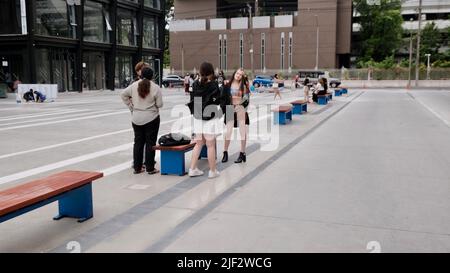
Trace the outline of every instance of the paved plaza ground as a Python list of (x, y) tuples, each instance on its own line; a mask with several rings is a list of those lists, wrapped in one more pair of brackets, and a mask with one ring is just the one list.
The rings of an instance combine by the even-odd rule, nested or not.
[[(85, 252), (369, 252), (366, 245), (374, 240), (384, 252), (450, 252), (450, 90), (350, 89), (347, 96), (336, 97), (326, 106), (310, 104), (307, 115), (295, 115), (291, 123), (277, 127), (276, 149), (260, 150), (264, 144), (254, 139), (247, 145), (247, 163), (233, 164), (239, 153), (239, 144), (236, 140), (231, 143), (229, 163), (221, 164), (223, 141), (218, 141), (218, 165), (221, 175), (217, 178), (141, 174), (135, 176), (131, 168), (133, 136), (129, 112), (120, 99), (118, 91), (99, 91), (59, 94), (55, 103), (16, 103), (13, 96), (0, 100), (0, 190), (65, 170), (102, 171), (105, 176), (93, 183), (94, 218), (81, 224), (70, 218), (52, 221), (58, 209), (56, 202), (0, 224), (0, 252), (68, 252), (73, 241)], [(170, 114), (189, 100), (180, 89), (163, 89), (164, 106), (161, 112), (160, 135), (170, 132), (179, 117)], [(304, 98), (300, 90), (284, 90), (281, 100), (273, 101), (273, 94), (261, 93), (252, 95), (250, 103), (263, 108)], [(271, 125), (271, 114), (253, 117), (250, 123)], [(201, 160), (199, 168), (208, 171), (207, 160)], [(188, 168), (191, 153), (187, 153), (186, 164)], [(158, 152), (156, 158), (158, 169), (160, 161)]]

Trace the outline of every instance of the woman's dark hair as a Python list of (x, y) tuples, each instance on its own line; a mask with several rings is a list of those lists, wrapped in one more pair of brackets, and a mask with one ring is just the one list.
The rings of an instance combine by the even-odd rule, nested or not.
[(309, 84), (309, 79), (307, 78), (306, 77), (303, 83), (303, 85), (305, 85)]
[(138, 93), (140, 97), (144, 99), (150, 92), (150, 88), (151, 84), (150, 82), (153, 78), (153, 71), (152, 69), (148, 67), (144, 67), (142, 70), (142, 75), (141, 73), (142, 80), (139, 82), (138, 87)]
[(210, 77), (214, 78), (215, 74), (214, 72), (214, 68), (212, 64), (207, 62), (203, 62), (200, 67), (200, 82), (203, 84), (207, 82), (209, 78)]
[[(243, 74), (245, 75), (242, 75), (241, 80), (239, 86), (240, 86), (239, 89), (242, 93), (243, 94), (249, 93), (249, 83), (247, 75)], [(244, 71), (242, 70), (244, 69), (240, 68), (236, 70), (235, 70), (230, 79), (228, 82), (227, 87), (231, 87), (232, 84), (235, 78), (235, 75), (239, 70)]]

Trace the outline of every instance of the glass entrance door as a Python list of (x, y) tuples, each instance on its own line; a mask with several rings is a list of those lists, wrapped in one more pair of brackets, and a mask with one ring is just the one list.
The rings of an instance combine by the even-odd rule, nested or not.
[(99, 90), (105, 88), (105, 58), (103, 52), (85, 52), (83, 58), (83, 90)]
[(52, 83), (56, 83), (58, 86), (58, 92), (70, 91), (74, 90), (75, 81), (74, 77), (75, 73), (75, 53), (69, 50), (65, 49), (56, 49), (52, 50), (51, 57), (51, 65), (53, 73), (52, 76)]

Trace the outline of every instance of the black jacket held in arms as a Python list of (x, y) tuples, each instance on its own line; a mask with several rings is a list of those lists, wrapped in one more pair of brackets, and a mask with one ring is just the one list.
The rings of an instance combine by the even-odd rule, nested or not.
[(217, 81), (211, 81), (204, 83), (199, 82), (201, 81), (195, 81), (193, 85), (193, 91), (190, 95), (190, 101), (187, 105), (195, 119), (208, 120), (215, 118), (220, 118), (222, 115), (222, 111), (216, 106), (221, 104), (221, 93)]

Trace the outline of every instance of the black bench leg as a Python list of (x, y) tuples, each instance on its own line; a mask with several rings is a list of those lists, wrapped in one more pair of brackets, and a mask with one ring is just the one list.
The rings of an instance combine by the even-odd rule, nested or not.
[(59, 200), (59, 214), (52, 219), (57, 220), (61, 219), (65, 217), (78, 218), (78, 222), (83, 222), (93, 217), (92, 187), (92, 183), (88, 183), (63, 195)]

